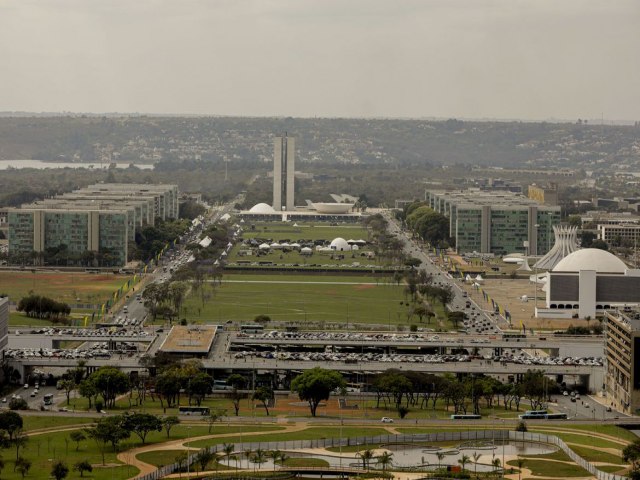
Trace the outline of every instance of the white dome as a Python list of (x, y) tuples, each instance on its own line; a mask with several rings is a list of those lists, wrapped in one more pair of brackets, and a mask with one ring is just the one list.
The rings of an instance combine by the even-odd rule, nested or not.
[(251, 213), (265, 214), (269, 214), (276, 213), (276, 212), (273, 207), (265, 203), (260, 203), (255, 205), (248, 211)]
[(327, 214), (344, 214), (348, 213), (352, 208), (354, 204), (344, 203), (312, 203), (312, 205), (318, 213)]
[(348, 243), (344, 238), (338, 237), (333, 240), (330, 245), (330, 248), (337, 251), (347, 251), (351, 249), (350, 245)]
[(625, 273), (627, 266), (616, 256), (604, 250), (592, 248), (588, 248), (578, 250), (570, 254), (563, 259), (553, 268), (552, 272), (578, 272), (581, 270), (594, 270), (599, 273)]

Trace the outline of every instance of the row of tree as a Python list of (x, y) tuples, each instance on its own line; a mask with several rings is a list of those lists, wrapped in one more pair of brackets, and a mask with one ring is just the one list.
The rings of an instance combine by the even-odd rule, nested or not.
[(408, 227), (423, 240), (430, 243), (433, 247), (446, 248), (453, 245), (454, 240), (449, 236), (450, 227), (450, 223), (448, 218), (432, 209), (424, 202), (415, 202), (408, 205), (403, 212), (402, 216)]
[(63, 320), (69, 316), (71, 309), (69, 305), (63, 302), (59, 302), (48, 297), (33, 294), (26, 297), (24, 297), (19, 301), (16, 309), (20, 312), (24, 312), (28, 317), (42, 319), (46, 319), (55, 322)]

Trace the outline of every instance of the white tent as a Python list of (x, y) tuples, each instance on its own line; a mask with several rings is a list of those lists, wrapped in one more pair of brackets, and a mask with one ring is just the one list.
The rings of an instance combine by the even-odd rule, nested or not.
[(472, 280), (472, 278), (468, 273), (465, 278), (466, 283), (467, 282), (471, 282)]
[(266, 250), (270, 249), (270, 248), (269, 244), (265, 243), (261, 243), (258, 248), (261, 250)]
[(475, 281), (478, 282), (483, 282), (484, 280), (480, 274), (479, 274), (475, 277)]
[(297, 243), (293, 243), (289, 245), (291, 248), (300, 248), (301, 245)]
[(291, 245), (289, 243), (285, 242), (279, 245), (281, 246), (279, 247), (284, 248), (289, 248)]
[(274, 242), (270, 246), (270, 248), (276, 249), (280, 249), (283, 247), (279, 244)]
[(352, 250), (359, 250), (360, 247), (356, 244), (352, 245)]
[(228, 221), (231, 217), (228, 213), (226, 213), (220, 217), (220, 220), (224, 222)]
[(313, 251), (311, 248), (307, 247), (303, 247), (300, 251), (301, 254), (304, 255), (310, 255), (314, 252)]

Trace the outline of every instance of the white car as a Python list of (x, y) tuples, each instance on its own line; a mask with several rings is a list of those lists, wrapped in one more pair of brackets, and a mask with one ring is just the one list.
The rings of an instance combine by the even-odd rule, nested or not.
[(382, 423), (392, 423), (395, 421), (392, 418), (388, 417), (382, 417), (381, 420)]

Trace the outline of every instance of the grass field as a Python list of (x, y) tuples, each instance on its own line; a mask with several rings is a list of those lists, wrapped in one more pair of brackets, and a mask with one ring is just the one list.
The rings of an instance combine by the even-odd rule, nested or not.
[[(526, 459), (524, 463), (523, 467), (531, 470), (533, 475), (541, 477), (591, 477), (590, 473), (577, 465), (573, 464), (568, 464), (557, 462), (547, 462), (543, 460), (536, 460)], [(506, 465), (517, 467), (517, 461), (508, 461)]]
[[(222, 286), (216, 287), (212, 298), (203, 305), (200, 295), (196, 293), (187, 298), (182, 313), (188, 320), (209, 323), (223, 323), (228, 320), (250, 323), (257, 315), (266, 314), (276, 321), (310, 323), (317, 323), (362, 324), (392, 325), (418, 323), (418, 317), (408, 320), (409, 308), (406, 304), (403, 285), (388, 284), (389, 280), (363, 277), (311, 275), (280, 275), (276, 274), (254, 275), (229, 274), (224, 276)], [(438, 318), (443, 318), (443, 310), (439, 304), (434, 304)], [(436, 321), (432, 320), (431, 324), (424, 323), (424, 327), (437, 328)]]
[(325, 240), (330, 241), (337, 237), (341, 237), (347, 240), (352, 239), (356, 240), (361, 239), (368, 240), (368, 231), (363, 227), (359, 225), (344, 225), (332, 226), (327, 223), (308, 223), (296, 222), (297, 227), (290, 223), (279, 223), (275, 222), (263, 223), (258, 222), (253, 224), (256, 228), (251, 230), (250, 226), (246, 226), (242, 234), (244, 239), (257, 238), (274, 241), (287, 240), (291, 243), (301, 240)]
[(32, 273), (31, 271), (15, 272), (3, 272), (0, 276), (0, 292), (8, 294), (11, 299), (17, 302), (21, 298), (27, 295), (32, 291), (37, 294), (47, 296), (70, 304), (83, 303), (97, 304), (109, 298), (128, 278), (117, 275), (103, 275), (87, 274), (75, 272), (71, 273), (61, 272), (40, 272)]

